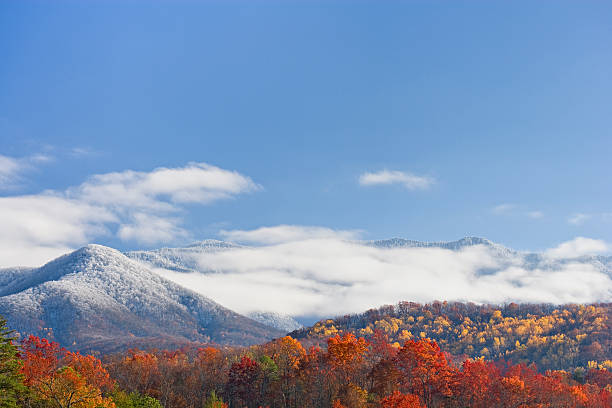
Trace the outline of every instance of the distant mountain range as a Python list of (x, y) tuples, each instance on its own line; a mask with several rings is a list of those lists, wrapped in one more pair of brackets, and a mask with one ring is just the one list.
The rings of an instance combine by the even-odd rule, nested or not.
[(90, 245), (52, 261), (39, 268), (15, 268), (0, 270), (0, 314), (8, 318), (9, 326), (24, 334), (34, 334), (52, 338), (64, 345), (83, 350), (95, 349), (107, 351), (139, 344), (179, 345), (194, 342), (239, 345), (257, 344), (281, 336), (284, 332), (255, 321), (232, 311), (201, 295), (167, 280), (116, 250), (98, 245)]
[[(214, 343), (230, 345), (248, 345), (261, 343), (302, 327), (293, 317), (265, 310), (249, 313), (245, 316), (228, 309), (210, 299), (164, 277), (165, 272), (213, 274), (219, 272), (213, 266), (201, 267), (202, 255), (248, 248), (234, 243), (212, 240), (206, 240), (180, 248), (164, 248), (146, 251), (133, 251), (122, 253), (114, 249), (98, 245), (90, 245), (56, 259), (39, 268), (0, 268), (0, 314), (7, 318), (10, 326), (23, 335), (30, 333), (51, 338), (75, 349), (110, 351), (138, 345), (168, 347), (192, 343)], [(528, 270), (554, 268), (573, 262), (587, 263), (612, 277), (612, 256), (584, 256), (572, 259), (552, 258), (543, 254), (516, 251), (482, 238), (468, 237), (457, 241), (430, 243), (397, 238), (386, 240), (356, 242), (361, 245), (391, 250), (405, 248), (440, 248), (457, 251), (476, 246), (485, 246), (497, 260), (499, 265), (516, 265)], [(496, 272), (483, 270), (482, 274)]]
[(396, 238), (386, 240), (370, 241), (365, 244), (380, 248), (438, 248), (458, 251), (468, 247), (480, 245), (486, 247), (492, 253), (502, 266), (516, 265), (524, 268), (528, 270), (532, 270), (537, 268), (546, 269), (551, 269), (572, 263), (581, 263), (590, 264), (599, 270), (612, 276), (612, 256), (598, 255), (586, 255), (577, 257), (559, 258), (548, 257), (541, 253), (517, 251), (496, 243), (484, 238), (476, 237), (466, 237), (456, 241), (442, 242), (425, 242)]
[[(612, 256), (596, 255), (588, 255), (571, 258), (554, 258), (548, 257), (541, 253), (517, 251), (483, 238), (477, 237), (466, 237), (455, 241), (427, 242), (398, 238), (370, 241), (358, 241), (363, 245), (386, 249), (413, 248), (438, 248), (456, 251), (475, 246), (484, 246), (492, 253), (502, 266), (515, 265), (528, 269), (549, 269), (576, 262), (590, 264), (612, 277)], [(178, 272), (191, 272), (210, 273), (219, 272), (214, 269), (203, 269), (199, 262), (202, 255), (221, 251), (229, 251), (246, 248), (245, 246), (223, 241), (213, 240), (204, 240), (185, 247), (175, 248), (164, 248), (147, 251), (134, 251), (126, 252), (125, 255), (133, 259), (144, 263), (152, 267), (166, 269)]]

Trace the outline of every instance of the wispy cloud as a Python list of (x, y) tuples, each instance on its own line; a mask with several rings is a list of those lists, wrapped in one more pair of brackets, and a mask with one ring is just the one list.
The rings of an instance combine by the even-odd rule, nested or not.
[(74, 147), (70, 149), (69, 148), (68, 154), (76, 158), (80, 158), (99, 155), (99, 152), (87, 147)]
[(592, 217), (592, 215), (590, 214), (581, 213), (577, 213), (575, 214), (574, 214), (568, 218), (568, 223), (576, 226), (580, 226), (581, 225)]
[(5, 187), (14, 183), (16, 178), (23, 169), (23, 167), (19, 160), (6, 156), (0, 155), (0, 187)]
[(360, 236), (361, 231), (351, 230), (336, 230), (328, 228), (315, 226), (280, 225), (272, 227), (264, 227), (253, 230), (221, 230), (220, 235), (226, 239), (236, 242), (250, 244), (265, 245), (292, 242), (297, 241), (329, 239), (354, 240)]
[(51, 156), (43, 154), (35, 154), (30, 156), (21, 158), (16, 158), (3, 155), (0, 155), (0, 189), (8, 189), (13, 188), (23, 181), (23, 175), (27, 172), (33, 170), (37, 165), (49, 162), (53, 160)]
[(426, 189), (435, 183), (435, 179), (428, 176), (421, 176), (406, 172), (391, 170), (384, 170), (376, 172), (366, 172), (359, 176), (359, 184), (363, 186), (388, 185), (397, 184), (401, 185), (410, 190)]
[(538, 210), (534, 210), (526, 211), (524, 206), (512, 203), (501, 203), (491, 208), (491, 212), (495, 215), (499, 215), (500, 216), (504, 215), (506, 216), (511, 215), (516, 216), (527, 217), (533, 219), (539, 219), (544, 217), (544, 213)]
[(495, 214), (498, 215), (508, 214), (509, 213), (517, 208), (516, 204), (507, 203), (503, 203), (493, 207), (491, 211)]
[[(293, 226), (284, 242), (280, 237), (286, 234), (268, 234), (277, 227), (249, 231), (237, 231), (235, 236), (243, 236), (258, 242), (258, 246), (204, 253), (196, 257), (202, 273), (188, 273), (159, 270), (160, 274), (216, 300), (228, 307), (245, 313), (256, 310), (268, 310), (300, 316), (324, 316), (363, 311), (369, 308), (405, 300), (426, 302), (438, 299), (496, 303), (515, 301), (560, 303), (608, 300), (612, 295), (612, 281), (610, 276), (587, 263), (551, 261), (546, 267), (532, 269), (523, 265), (520, 258), (500, 259), (494, 249), (483, 246), (473, 246), (457, 251), (435, 248), (378, 248), (355, 241), (344, 239), (347, 232), (337, 231), (317, 237), (326, 228)], [(601, 242), (580, 238), (550, 250), (548, 254), (556, 259), (602, 250)], [(288, 226), (279, 226), (277, 231), (286, 231)], [(232, 236), (234, 231), (225, 231), (224, 236)]]
[(63, 191), (48, 191), (34, 195), (20, 195), (0, 198), (0, 266), (9, 266), (22, 264), (35, 265), (48, 260), (50, 254), (58, 255), (70, 247), (82, 245), (99, 236), (114, 234), (121, 239), (149, 244), (168, 241), (189, 236), (187, 230), (183, 228), (181, 214), (184, 204), (207, 204), (257, 190), (261, 188), (248, 177), (237, 172), (223, 169), (203, 163), (191, 163), (184, 167), (174, 168), (159, 168), (149, 172), (124, 171), (93, 176), (82, 184)]

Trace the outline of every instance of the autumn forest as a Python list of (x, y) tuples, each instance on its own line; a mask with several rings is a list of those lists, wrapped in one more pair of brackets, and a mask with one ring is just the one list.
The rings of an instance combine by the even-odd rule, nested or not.
[(612, 407), (612, 362), (610, 358), (610, 304), (599, 304), (587, 306), (571, 305), (560, 307), (512, 304), (501, 307), (436, 302), (425, 305), (403, 303), (333, 320), (326, 320), (265, 344), (244, 348), (204, 345), (171, 350), (129, 350), (108, 355), (85, 355), (62, 348), (58, 343), (31, 335), (18, 340), (3, 324), (0, 363), (0, 407), (74, 408), (97, 407), (191, 407), (273, 408), (316, 407), (351, 408), (380, 407), (389, 408), (426, 407), (430, 408), (489, 407), (525, 408), (532, 407)]

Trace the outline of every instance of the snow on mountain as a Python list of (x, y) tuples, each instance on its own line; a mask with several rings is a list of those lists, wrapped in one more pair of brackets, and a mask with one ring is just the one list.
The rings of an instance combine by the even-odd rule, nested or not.
[(265, 312), (259, 311), (257, 312), (252, 312), (247, 314), (248, 317), (265, 325), (271, 327), (275, 328), (288, 333), (299, 329), (303, 327), (303, 326), (290, 316), (278, 313), (272, 312)]
[(243, 247), (239, 245), (222, 241), (209, 239), (194, 243), (182, 248), (164, 248), (148, 251), (130, 251), (125, 253), (126, 256), (133, 259), (157, 268), (161, 268), (181, 272), (187, 272), (200, 271), (201, 269), (198, 263), (198, 259), (202, 254), (211, 253), (239, 248)]
[(482, 245), (495, 252), (498, 257), (508, 257), (515, 256), (518, 252), (484, 238), (476, 237), (465, 237), (457, 241), (425, 242), (396, 238), (386, 240), (370, 241), (366, 244), (379, 248), (438, 248), (456, 251), (469, 247), (478, 245)]
[[(256, 311), (281, 313), (299, 319), (305, 316), (323, 317), (404, 300), (430, 301), (435, 299), (466, 300), (477, 302), (498, 302), (526, 300), (532, 302), (569, 302), (606, 300), (608, 284), (612, 275), (612, 257), (592, 255), (577, 257), (567, 256), (563, 258), (551, 256), (550, 251), (538, 253), (517, 251), (483, 238), (466, 237), (456, 241), (444, 242), (423, 242), (398, 238), (378, 241), (355, 241), (341, 238), (323, 241), (310, 240), (243, 246), (221, 241), (203, 241), (184, 248), (166, 248), (149, 251), (133, 251), (125, 254), (166, 278), (216, 300), (241, 313)], [(273, 319), (265, 324), (284, 328)], [(477, 290), (479, 286), (496, 290)], [(454, 281), (453, 285), (445, 286), (449, 279)]]
[(592, 255), (557, 259), (548, 257), (541, 253), (517, 251), (496, 243), (484, 238), (476, 237), (466, 237), (456, 241), (425, 242), (396, 238), (367, 242), (367, 245), (382, 248), (394, 249), (399, 248), (438, 248), (459, 251), (466, 248), (479, 245), (486, 247), (494, 256), (500, 265), (506, 267), (510, 265), (514, 265), (522, 267), (528, 270), (541, 269), (558, 269), (563, 266), (573, 263), (589, 264), (595, 267), (595, 268), (612, 276), (612, 256)]
[(9, 325), (23, 335), (30, 333), (50, 337), (67, 346), (77, 349), (107, 349), (145, 339), (158, 340), (163, 343), (210, 342), (235, 345), (249, 345), (263, 342), (282, 335), (281, 331), (276, 330), (232, 311), (201, 295), (167, 280), (114, 249), (98, 245), (89, 245), (74, 252), (56, 259), (39, 268), (16, 268), (0, 270), (0, 314), (7, 318)]

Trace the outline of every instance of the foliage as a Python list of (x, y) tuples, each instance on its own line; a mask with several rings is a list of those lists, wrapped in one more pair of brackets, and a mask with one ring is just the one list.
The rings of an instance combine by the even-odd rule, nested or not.
[(30, 335), (22, 342), (23, 356), (24, 363), (22, 369), (26, 384), (38, 399), (44, 401), (53, 407), (62, 408), (114, 408), (114, 402), (103, 395), (104, 391), (111, 389), (114, 383), (98, 359), (92, 356), (83, 356), (78, 353), (72, 353), (62, 348), (56, 343)]
[(14, 344), (15, 339), (13, 335), (13, 331), (6, 326), (6, 320), (0, 316), (0, 408), (11, 408), (16, 407), (18, 397), (26, 391), (23, 382), (23, 376), (21, 373), (22, 362), (19, 357), (17, 348)]
[[(585, 317), (582, 322), (589, 322), (583, 331), (590, 333), (590, 357), (600, 352), (602, 358), (590, 360), (569, 370), (538, 370), (536, 365), (498, 359), (492, 360), (483, 355), (473, 358), (451, 354), (436, 341), (423, 335), (400, 342), (393, 335), (377, 328), (367, 339), (347, 330), (324, 339), (324, 348), (313, 344), (306, 350), (298, 339), (287, 336), (262, 345), (245, 348), (214, 348), (142, 351), (136, 349), (106, 357), (104, 364), (96, 357), (67, 351), (56, 343), (30, 336), (22, 342), (20, 373), (30, 393), (21, 399), (22, 405), (34, 408), (203, 408), (467, 408), (559, 408), (608, 408), (612, 406), (612, 363), (609, 359), (605, 333), (597, 333), (592, 327), (607, 327), (607, 319), (596, 322), (599, 311), (594, 307), (575, 308), (575, 315)], [(482, 307), (464, 308), (448, 306), (453, 310), (472, 310), (460, 320), (476, 322), (473, 326), (488, 329), (505, 320), (507, 311), (494, 309), (488, 316)], [(409, 307), (404, 311), (423, 312), (413, 320), (425, 328), (425, 321), (437, 322), (440, 327), (447, 327), (441, 316), (445, 306), (432, 304), (424, 308)], [(573, 313), (550, 310), (550, 316), (563, 315), (571, 327)], [(542, 321), (545, 315), (531, 315), (534, 321)], [(539, 325), (529, 326), (536, 333), (542, 334)], [(594, 338), (603, 349), (593, 351)], [(511, 319), (525, 320), (519, 311)]]
[[(584, 408), (609, 408), (611, 403), (612, 380), (606, 367), (600, 364), (585, 367), (581, 381), (576, 381), (574, 372), (556, 371), (539, 372), (534, 365), (513, 364), (502, 361), (493, 362), (482, 359), (467, 359), (460, 363), (451, 355), (442, 351), (436, 342), (427, 338), (407, 341), (400, 347), (395, 347), (382, 335), (374, 336), (372, 341), (347, 334), (328, 338), (328, 348), (312, 347), (307, 351), (294, 339), (286, 338), (246, 349), (213, 349), (137, 352), (113, 356), (107, 365), (122, 389), (130, 390), (143, 386), (139, 376), (133, 376), (146, 360), (147, 373), (142, 373), (147, 380), (148, 395), (160, 395), (165, 407), (250, 408), (320, 408), (340, 407), (351, 408), (383, 407), (388, 408), (482, 408), (489, 407), (554, 408), (561, 407)], [(203, 396), (201, 406), (195, 393), (210, 386), (216, 387)], [(177, 361), (182, 362), (174, 372), (160, 368)], [(167, 397), (173, 393), (187, 396), (183, 399)], [(164, 383), (173, 384), (171, 388), (164, 387)]]
[(162, 406), (158, 400), (149, 396), (143, 395), (138, 394), (140, 393), (134, 392), (129, 393), (120, 390), (116, 390), (111, 394), (111, 398), (117, 408), (162, 408)]
[(402, 302), (395, 306), (387, 306), (360, 314), (320, 321), (312, 327), (299, 330), (291, 334), (306, 343), (319, 343), (332, 336), (348, 332), (370, 339), (378, 332), (386, 335), (397, 348), (406, 341), (430, 338), (436, 341), (444, 351), (460, 357), (476, 359), (482, 357), (489, 360), (503, 359), (515, 363), (535, 363), (543, 369), (572, 369), (578, 366), (586, 366), (589, 361), (603, 362), (612, 359), (612, 304), (568, 305), (557, 307), (550, 305), (520, 305), (512, 303), (502, 307), (459, 303), (437, 302), (425, 305), (409, 302)]

